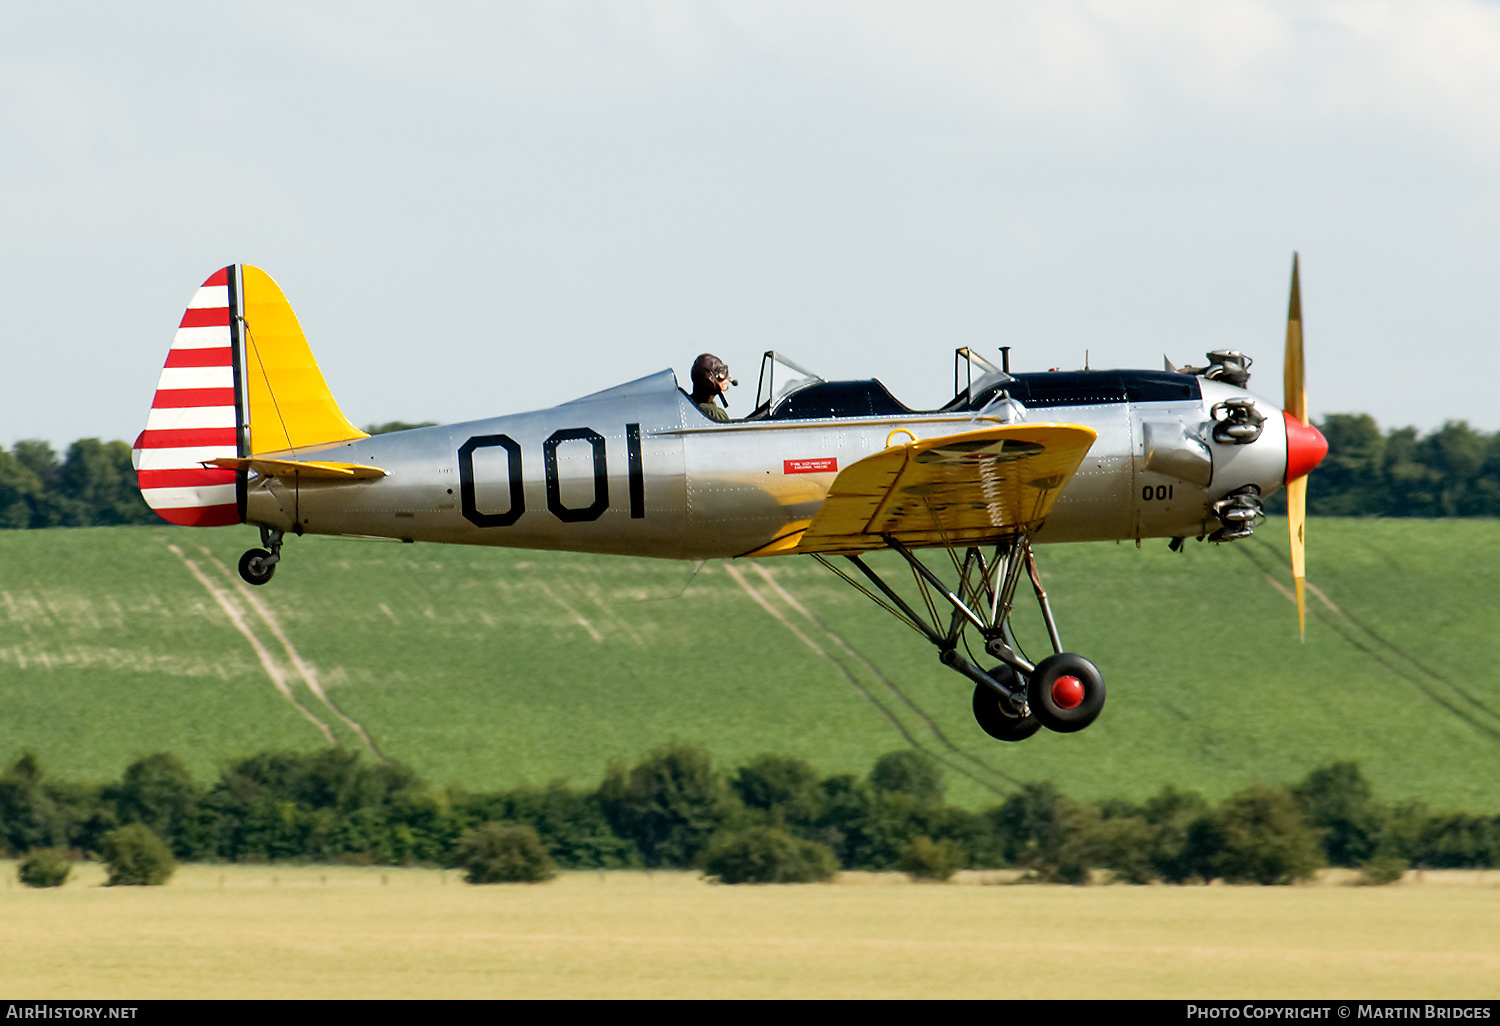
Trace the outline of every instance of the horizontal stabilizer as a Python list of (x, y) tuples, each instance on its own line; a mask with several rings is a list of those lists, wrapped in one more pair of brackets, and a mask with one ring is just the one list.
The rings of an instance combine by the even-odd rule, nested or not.
[(248, 457), (244, 458), (218, 458), (207, 461), (212, 466), (235, 470), (242, 469), (255, 472), (265, 477), (337, 480), (372, 479), (386, 476), (387, 472), (381, 468), (369, 465), (324, 461), (300, 461), (273, 459), (265, 457)]

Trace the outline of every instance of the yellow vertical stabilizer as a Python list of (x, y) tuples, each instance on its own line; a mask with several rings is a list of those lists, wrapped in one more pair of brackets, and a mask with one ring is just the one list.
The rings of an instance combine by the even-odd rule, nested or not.
[(245, 373), (244, 390), (249, 427), (249, 455), (278, 452), (369, 437), (345, 419), (321, 374), (293, 310), (278, 285), (264, 271), (249, 265), (241, 265), (243, 308), (242, 339)]

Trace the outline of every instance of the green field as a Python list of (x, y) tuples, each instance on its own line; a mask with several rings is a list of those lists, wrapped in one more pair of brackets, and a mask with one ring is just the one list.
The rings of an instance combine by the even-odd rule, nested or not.
[[(486, 789), (559, 778), (592, 787), (612, 759), (629, 763), (668, 739), (703, 743), (726, 768), (766, 751), (804, 758), (824, 773), (865, 773), (879, 754), (914, 744), (945, 762), (951, 802), (982, 807), (1023, 781), (1048, 779), (1078, 798), (1147, 797), (1168, 782), (1217, 798), (1255, 781), (1289, 782), (1335, 760), (1358, 760), (1381, 796), (1488, 813), (1500, 811), (1500, 677), (1493, 659), (1495, 610), (1500, 607), (1500, 525), (1493, 521), (1315, 520), (1309, 527), (1311, 599), (1306, 645), (1298, 643), (1281, 524), (1268, 523), (1251, 542), (1168, 553), (1165, 543), (1042, 547), (1038, 555), (1067, 647), (1095, 659), (1109, 683), (1109, 702), (1099, 723), (1077, 735), (1042, 734), (1018, 746), (992, 742), (971, 722), (967, 684), (939, 665), (930, 646), (806, 558), (693, 565), (663, 561), (316, 538), (289, 539), (275, 581), (254, 591), (239, 583), (233, 564), (256, 537), (250, 529), (119, 528), (0, 532), (0, 759), (35, 750), (49, 774), (83, 780), (116, 780), (128, 761), (157, 750), (174, 751), (206, 782), (230, 759), (268, 748), (311, 749), (333, 739), (407, 763), (433, 784)], [(1038, 637), (1033, 609), (1023, 607), (1023, 626)]]
[[(965, 874), (972, 884), (912, 884), (895, 875), (844, 874), (833, 885), (716, 887), (694, 873), (578, 873), (545, 884), (472, 887), (440, 870), (270, 866), (183, 866), (166, 887), (104, 888), (98, 866), (80, 865), (78, 878), (59, 890), (0, 889), (0, 988), (17, 1000), (193, 998), (591, 998), (595, 997), (824, 998), (1500, 998), (1500, 890), (1495, 873), (1429, 873), (1390, 887), (1128, 887), (984, 886), (997, 875)], [(0, 874), (14, 882), (13, 863), (0, 863)]]

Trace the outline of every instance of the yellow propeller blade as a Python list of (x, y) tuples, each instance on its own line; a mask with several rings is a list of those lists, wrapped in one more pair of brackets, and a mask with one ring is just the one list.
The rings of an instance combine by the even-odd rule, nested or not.
[(1287, 501), (1292, 561), (1300, 636), (1305, 642), (1305, 576), (1304, 543), (1307, 485), (1307, 477), (1301, 477), (1287, 484)]
[[(1294, 253), (1284, 366), (1284, 411), (1301, 422), (1307, 424), (1307, 403), (1303, 349), (1302, 315), (1300, 306), (1299, 257)], [(1291, 557), (1295, 587), (1300, 636), (1305, 642), (1305, 533), (1307, 478), (1303, 476), (1287, 482), (1287, 500)]]
[(1294, 253), (1294, 259), (1289, 306), (1284, 369), (1284, 410), (1303, 423), (1307, 423), (1307, 406), (1303, 349), (1302, 317), (1300, 303), (1299, 262), (1298, 255)]

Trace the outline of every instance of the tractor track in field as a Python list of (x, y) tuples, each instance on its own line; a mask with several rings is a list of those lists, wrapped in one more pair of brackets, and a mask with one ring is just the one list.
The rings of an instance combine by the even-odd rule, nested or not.
[(997, 777), (1016, 788), (1022, 783), (970, 753), (963, 751), (948, 739), (935, 720), (867, 657), (810, 611), (784, 588), (761, 563), (755, 563), (755, 569), (786, 603), (822, 631), (878, 680), (924, 723), (941, 745), (955, 756), (967, 760), (980, 769)]
[[(167, 543), (166, 547), (177, 556), (224, 613), (232, 625), (250, 644), (262, 668), (277, 691), (335, 747), (340, 744), (330, 724), (297, 698), (291, 688), (296, 679), (339, 720), (355, 733), (374, 756), (383, 763), (388, 761), (366, 729), (335, 704), (323, 688), (314, 667), (304, 659), (287, 636), (271, 608), (213, 554), (211, 550), (200, 546), (200, 551), (228, 583), (228, 587), (216, 582), (192, 559), (176, 545)], [(283, 664), (273, 653), (270, 646), (259, 636), (246, 613), (247, 608), (282, 649), (287, 665)]]
[[(1433, 670), (1332, 601), (1323, 591), (1307, 580), (1306, 587), (1324, 609), (1312, 605), (1308, 607), (1316, 618), (1350, 645), (1417, 689), (1423, 696), (1499, 744), (1500, 729), (1483, 721), (1487, 717), (1500, 723), (1500, 712), (1446, 676)], [(1257, 570), (1279, 591), (1292, 602), (1296, 601), (1294, 592), (1276, 578), (1269, 567), (1246, 544), (1240, 550)], [(1286, 569), (1290, 570), (1290, 562), (1273, 546), (1264, 543), (1260, 546), (1269, 552)], [(1457, 700), (1439, 693), (1437, 684), (1457, 695)]]
[(328, 695), (322, 686), (315, 668), (304, 659), (283, 631), (274, 613), (255, 590), (210, 553), (204, 549), (218, 569), (235, 587), (282, 646), (291, 664), (311, 692), (337, 717), (358, 736), (371, 753), (382, 762), (389, 761), (363, 726), (343, 711)]
[[(933, 718), (870, 660), (845, 639), (815, 616), (759, 563), (751, 563), (768, 588), (779, 599), (808, 622), (827, 644), (823, 646), (789, 618), (747, 580), (737, 566), (725, 564), (729, 575), (754, 601), (818, 655), (834, 665), (857, 692), (878, 709), (908, 744), (994, 794), (1005, 798), (1021, 783), (975, 756), (958, 748), (945, 734)], [(917, 730), (930, 734), (939, 751), (921, 742), (888, 704), (862, 682), (850, 665), (851, 661), (861, 667), (889, 691), (922, 724)], [(975, 773), (975, 768), (1004, 782), (1004, 787)]]

